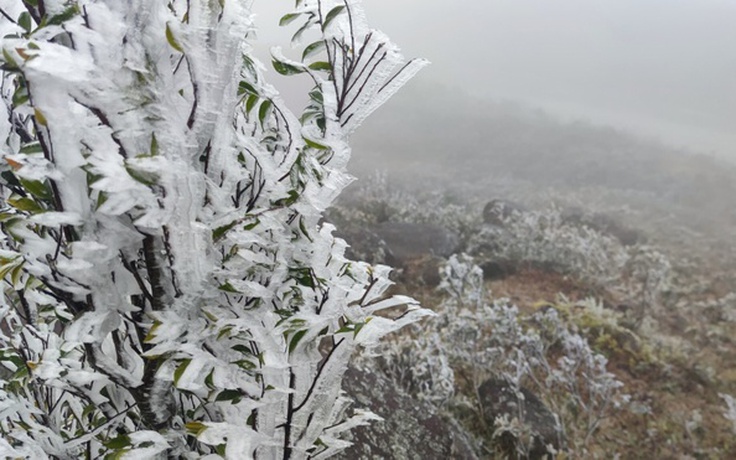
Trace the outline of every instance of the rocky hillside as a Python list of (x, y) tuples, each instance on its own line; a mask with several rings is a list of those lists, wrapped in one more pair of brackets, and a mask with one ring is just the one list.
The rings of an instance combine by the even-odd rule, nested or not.
[[(394, 416), (418, 420), (416, 429), (438, 441), (437, 458), (602, 458), (736, 458), (736, 370), (736, 337), (736, 251), (732, 202), (736, 173), (729, 165), (657, 146), (611, 131), (545, 121), (548, 130), (564, 142), (547, 144), (532, 135), (521, 136), (525, 129), (539, 129), (540, 120), (518, 120), (515, 128), (488, 130), (549, 149), (549, 157), (537, 156), (536, 171), (513, 166), (525, 152), (468, 154), (449, 169), (451, 154), (412, 172), (410, 181), (401, 180), (403, 164), (389, 174), (367, 175), (330, 214), (355, 256), (395, 266), (396, 293), (411, 294), (439, 314), (415, 330), (404, 332), (378, 352), (381, 358), (359, 358), (359, 368), (383, 382), (370, 387), (392, 386), (420, 414), (386, 408), (385, 390), (362, 392), (357, 401), (387, 419), (357, 434), (360, 447), (349, 458), (383, 458), (392, 448), (404, 453), (395, 458), (432, 458), (432, 454), (408, 444), (430, 448), (417, 433), (388, 438), (380, 430), (393, 430)], [(430, 143), (438, 150), (453, 147), (439, 137)], [(360, 386), (347, 382), (346, 389)]]

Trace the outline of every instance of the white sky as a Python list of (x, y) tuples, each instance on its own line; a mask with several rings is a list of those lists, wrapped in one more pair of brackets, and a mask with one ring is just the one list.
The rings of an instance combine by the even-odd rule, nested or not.
[[(369, 23), (390, 35), (409, 57), (422, 56), (434, 63), (417, 77), (486, 97), (517, 100), (571, 117), (612, 124), (661, 139), (669, 143), (736, 157), (736, 0), (363, 0)], [(281, 40), (288, 36), (275, 34), (271, 25), (293, 5), (293, 1), (255, 0), (260, 36), (266, 43)]]

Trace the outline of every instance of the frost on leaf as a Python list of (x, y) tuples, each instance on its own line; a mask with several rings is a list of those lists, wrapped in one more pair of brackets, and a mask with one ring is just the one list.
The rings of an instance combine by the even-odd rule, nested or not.
[[(301, 115), (290, 112), (261, 74), (265, 67), (250, 54), (254, 29), (248, 1), (173, 0), (169, 2), (80, 0), (67, 2), (7, 0), (2, 4), (2, 99), (8, 115), (0, 123), (4, 146), (0, 167), (0, 271), (4, 284), (0, 313), (0, 456), (38, 458), (128, 458), (221, 456), (227, 458), (324, 456), (345, 446), (338, 434), (353, 425), (343, 419), (339, 391), (348, 360), (358, 345), (373, 346), (384, 335), (427, 314), (409, 299), (385, 299), (388, 270), (344, 258), (345, 242), (335, 238), (320, 216), (352, 179), (345, 170), (350, 153), (348, 136), (360, 122), (422, 66), (421, 60), (406, 63), (384, 35), (366, 28), (360, 6), (352, 2), (299, 2), (298, 10), (281, 21), (322, 37), (302, 50), (303, 61), (290, 61), (277, 52), (273, 64), (280, 73), (312, 77), (311, 102)], [(399, 304), (413, 307), (397, 322), (380, 316), (380, 310)]]

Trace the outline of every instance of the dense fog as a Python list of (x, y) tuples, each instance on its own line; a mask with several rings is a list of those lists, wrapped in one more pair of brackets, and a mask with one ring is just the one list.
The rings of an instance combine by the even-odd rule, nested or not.
[[(434, 64), (419, 75), (412, 85), (441, 85), (451, 96), (465, 94), (477, 99), (510, 100), (535, 108), (541, 108), (566, 119), (582, 119), (597, 124), (608, 124), (679, 147), (736, 158), (736, 135), (731, 127), (736, 114), (736, 32), (733, 26), (736, 3), (724, 0), (687, 1), (639, 0), (606, 0), (602, 1), (570, 0), (551, 2), (540, 0), (467, 0), (450, 4), (436, 0), (365, 0), (364, 4), (370, 25), (389, 34), (409, 57), (419, 56), (429, 59)], [(289, 35), (272, 27), (289, 6), (278, 2), (256, 3), (260, 38), (267, 42), (283, 44)], [(458, 107), (456, 102), (454, 110), (479, 111), (478, 107)], [(393, 110), (386, 106), (381, 113)]]

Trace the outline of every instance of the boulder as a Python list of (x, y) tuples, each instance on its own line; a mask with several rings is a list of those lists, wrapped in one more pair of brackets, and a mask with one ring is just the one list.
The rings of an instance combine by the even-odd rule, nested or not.
[(336, 236), (345, 240), (349, 246), (346, 250), (345, 255), (350, 259), (364, 261), (374, 264), (387, 264), (392, 257), (390, 250), (380, 236), (369, 228), (352, 225), (344, 225), (335, 232)]
[[(552, 445), (557, 451), (564, 447), (565, 442), (563, 435), (554, 415), (535, 394), (523, 387), (517, 388), (507, 381), (498, 379), (489, 379), (479, 387), (478, 393), (486, 425), (492, 428), (497, 417), (507, 416), (511, 420), (515, 418), (520, 420), (532, 432), (532, 440), (531, 445), (527, 446), (529, 459), (540, 459), (553, 458), (548, 454), (547, 445)], [(499, 447), (504, 453), (512, 458), (516, 458), (518, 440), (510, 433), (506, 433), (500, 436)]]
[(482, 261), (479, 265), (483, 271), (484, 279), (492, 281), (501, 280), (517, 273), (519, 263), (511, 260), (495, 259), (497, 260), (488, 260)]
[(347, 225), (341, 227), (335, 232), (336, 236), (344, 239), (349, 245), (345, 256), (355, 260), (364, 260), (371, 263), (380, 263), (389, 265), (399, 268), (404, 268), (408, 262), (420, 259), (446, 258), (455, 253), (459, 247), (460, 240), (458, 236), (442, 227), (430, 224), (401, 222), (385, 222), (363, 227)]
[(459, 245), (459, 237), (453, 233), (439, 226), (425, 223), (395, 222), (385, 222), (370, 228), (373, 232), (381, 238), (390, 252), (389, 264), (401, 266), (410, 260), (429, 255), (441, 257), (448, 257), (456, 252)]
[(385, 419), (366, 426), (357, 427), (350, 432), (347, 439), (354, 443), (351, 447), (338, 454), (336, 458), (350, 460), (389, 459), (425, 460), (438, 459), (476, 460), (477, 457), (467, 436), (454, 422), (435, 413), (428, 404), (414, 399), (404, 393), (388, 378), (379, 373), (362, 370), (351, 367), (346, 374), (342, 388), (354, 399), (356, 408), (365, 408)]

